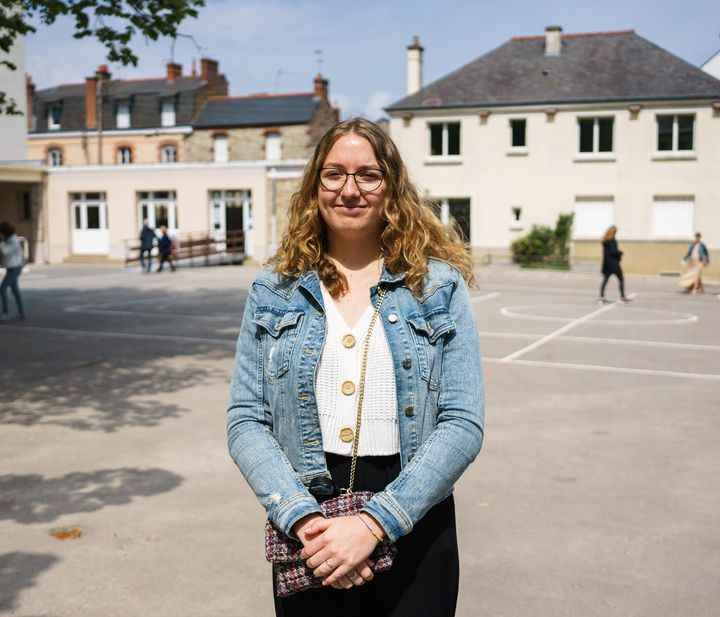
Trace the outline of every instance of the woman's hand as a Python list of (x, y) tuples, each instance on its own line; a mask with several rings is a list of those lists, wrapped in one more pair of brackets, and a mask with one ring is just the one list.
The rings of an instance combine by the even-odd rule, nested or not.
[(306, 561), (307, 566), (312, 569), (315, 576), (323, 579), (323, 585), (330, 585), (338, 589), (348, 589), (356, 585), (361, 585), (373, 579), (374, 575), (370, 567), (372, 562), (368, 559), (377, 545), (377, 541), (362, 521), (356, 516), (347, 516), (330, 519), (315, 520), (302, 531), (312, 539), (305, 543), (301, 555)]

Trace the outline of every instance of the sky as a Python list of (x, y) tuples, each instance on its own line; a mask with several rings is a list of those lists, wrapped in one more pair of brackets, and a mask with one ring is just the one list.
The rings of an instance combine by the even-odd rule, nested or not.
[(406, 95), (406, 48), (417, 34), (424, 49), (424, 85), (434, 81), (517, 36), (542, 35), (547, 25), (561, 25), (565, 34), (633, 29), (640, 35), (698, 67), (720, 50), (720, 0), (605, 0), (601, 3), (584, 0), (505, 0), (501, 2), (455, 0), (362, 0), (354, 2), (313, 0), (207, 0), (197, 19), (184, 22), (178, 31), (193, 37), (200, 49), (188, 38), (178, 38), (172, 53), (172, 41), (148, 42), (137, 38), (134, 48), (140, 59), (138, 68), (107, 63), (104, 48), (92, 40), (74, 40), (71, 20), (64, 19), (49, 27), (39, 25), (37, 33), (26, 38), (26, 69), (39, 89), (63, 83), (80, 83), (102, 64), (109, 64), (113, 78), (163, 77), (166, 63), (173, 60), (183, 65), (183, 73), (189, 73), (193, 58), (208, 57), (217, 60), (229, 83), (229, 95), (238, 96), (262, 92), (273, 93), (311, 91), (318, 69), (329, 81), (330, 99), (340, 107), (342, 118), (363, 115), (374, 120), (384, 116), (382, 108)]

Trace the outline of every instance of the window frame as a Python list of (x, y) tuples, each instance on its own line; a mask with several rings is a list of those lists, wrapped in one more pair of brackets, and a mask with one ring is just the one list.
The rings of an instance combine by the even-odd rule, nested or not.
[(58, 167), (63, 165), (63, 153), (61, 148), (57, 147), (52, 147), (47, 150), (46, 158), (48, 166), (53, 167)]
[[(47, 125), (47, 129), (51, 131), (58, 131), (62, 129), (62, 103), (53, 103), (49, 105), (48, 104), (46, 117)], [(55, 116), (57, 115), (57, 120), (56, 122)], [(56, 115), (54, 111), (58, 111)]]
[[(131, 109), (131, 103), (128, 99), (124, 101), (118, 101), (116, 105), (115, 122), (116, 120), (116, 129), (127, 129), (132, 128)], [(123, 118), (122, 123), (121, 118)]]
[[(213, 162), (218, 163), (226, 163), (230, 161), (229, 152), (229, 140), (227, 134), (217, 134), (213, 136)], [(217, 156), (221, 149), (217, 148), (219, 143), (223, 143), (225, 144), (223, 149), (222, 156)]]
[[(655, 153), (660, 156), (675, 155), (693, 155), (695, 151), (696, 135), (696, 113), (657, 113), (655, 116)], [(680, 149), (679, 146), (680, 137), (679, 118), (691, 118), (691, 148), (687, 149)], [(672, 118), (671, 141), (671, 147), (668, 149), (660, 149), (660, 119)]]
[[(175, 99), (164, 99), (161, 101), (160, 114), (160, 121), (161, 127), (173, 127), (177, 125), (177, 105)], [(166, 109), (169, 105), (170, 109)]]
[[(615, 122), (615, 115), (610, 115), (602, 114), (600, 115), (577, 116), (577, 138), (576, 142), (577, 146), (576, 154), (580, 157), (615, 157), (615, 140), (614, 136)], [(583, 135), (582, 122), (592, 121), (592, 150), (582, 150), (582, 139)], [(601, 120), (610, 120), (610, 150), (600, 150), (601, 140)]]
[[(448, 120), (444, 121), (429, 121), (427, 124), (427, 156), (429, 160), (436, 160), (459, 161), (462, 156), (462, 122), (459, 120)], [(441, 127), (441, 145), (440, 143), (441, 152), (437, 154), (433, 153), (433, 127)], [(457, 152), (450, 153), (450, 125), (458, 127), (457, 144)]]
[[(117, 147), (116, 152), (116, 164), (121, 165), (128, 165), (133, 163), (133, 150), (131, 146), (126, 145), (122, 145)], [(129, 156), (125, 157), (124, 153), (127, 152)]]
[[(178, 159), (177, 154), (178, 150), (176, 144), (163, 144), (160, 148), (160, 162), (166, 164), (176, 163)], [(173, 151), (171, 156), (167, 156), (167, 152)]]

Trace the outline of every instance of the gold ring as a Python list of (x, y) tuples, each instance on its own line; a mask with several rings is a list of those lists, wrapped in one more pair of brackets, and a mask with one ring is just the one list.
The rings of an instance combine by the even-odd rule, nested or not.
[(346, 575), (349, 580), (352, 581), (359, 576), (359, 572), (358, 574), (357, 570), (353, 569)]

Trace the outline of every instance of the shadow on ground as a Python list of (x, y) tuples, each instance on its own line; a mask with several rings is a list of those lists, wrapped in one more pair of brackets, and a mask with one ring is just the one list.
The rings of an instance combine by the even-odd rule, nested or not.
[(13, 611), (18, 608), (18, 597), (22, 590), (34, 586), (37, 577), (44, 571), (54, 566), (60, 559), (54, 555), (45, 553), (32, 553), (16, 551), (0, 555), (0, 612), (7, 611)]
[(147, 497), (170, 491), (178, 487), (184, 481), (181, 476), (163, 469), (118, 468), (98, 470), (86, 473), (78, 472), (55, 478), (45, 478), (37, 474), (12, 474), (0, 476), (0, 520), (10, 519), (23, 524), (50, 523), (63, 515), (96, 511), (105, 507), (128, 504), (138, 497)]
[[(4, 352), (0, 355), (0, 389), (3, 393), (0, 409), (0, 424), (53, 424), (75, 429), (111, 432), (126, 426), (154, 426), (166, 419), (177, 417), (189, 410), (182, 403), (182, 390), (201, 383), (216, 382), (226, 388), (230, 376), (209, 367), (209, 360), (231, 360), (242, 315), (245, 293), (238, 291), (199, 289), (190, 291), (114, 288), (81, 291), (64, 288), (32, 291), (32, 318), (1, 329)], [(97, 307), (84, 313), (82, 309), (68, 312), (64, 309), (80, 306)], [(172, 314), (173, 306), (182, 308), (183, 314)]]

